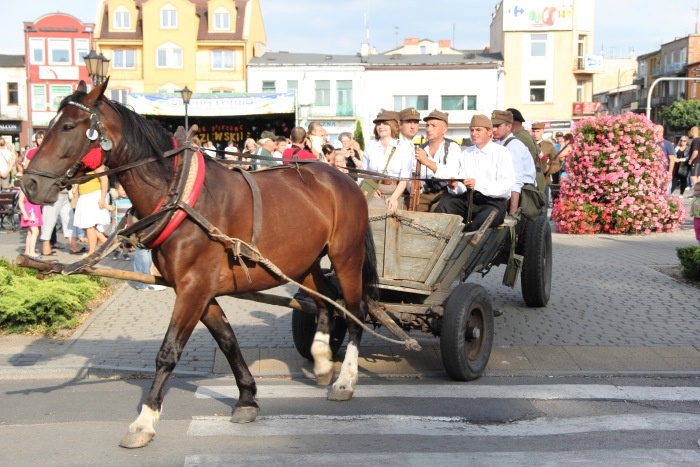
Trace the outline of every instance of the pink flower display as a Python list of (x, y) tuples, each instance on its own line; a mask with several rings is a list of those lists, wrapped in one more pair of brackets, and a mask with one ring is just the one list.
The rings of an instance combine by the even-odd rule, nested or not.
[(629, 113), (621, 116), (608, 116), (582, 120), (573, 125), (573, 149), (566, 161), (566, 176), (561, 180), (559, 197), (553, 206), (552, 217), (559, 232), (573, 234), (630, 234), (660, 232), (668, 232), (678, 229), (687, 215), (680, 201), (666, 194), (671, 175), (664, 169), (663, 156), (655, 141), (653, 123), (641, 115)]

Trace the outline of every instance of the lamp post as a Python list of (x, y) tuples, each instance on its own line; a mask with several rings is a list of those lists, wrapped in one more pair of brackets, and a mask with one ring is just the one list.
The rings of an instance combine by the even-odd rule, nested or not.
[(186, 86), (178, 92), (182, 93), (181, 94), (182, 98), (185, 108), (185, 129), (186, 133), (189, 129), (188, 120), (188, 106), (192, 95), (192, 91)]
[(633, 80), (636, 75), (636, 70), (632, 69), (627, 69), (629, 70), (622, 71), (618, 68), (617, 91), (617, 115), (621, 114), (622, 105), (621, 98), (621, 81), (623, 76), (631, 71), (633, 72)]
[(88, 73), (92, 80), (93, 86), (97, 86), (102, 83), (107, 75), (109, 66), (109, 60), (102, 54), (97, 54), (95, 50), (91, 49), (88, 55), (83, 56)]

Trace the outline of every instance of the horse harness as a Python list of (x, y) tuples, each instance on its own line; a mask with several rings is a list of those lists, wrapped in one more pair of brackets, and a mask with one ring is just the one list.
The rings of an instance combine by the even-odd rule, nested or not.
[[(143, 248), (154, 248), (162, 244), (188, 216), (202, 228), (213, 238), (231, 243), (232, 253), (244, 270), (250, 283), (251, 279), (244, 258), (257, 263), (262, 257), (257, 247), (262, 229), (262, 199), (259, 187), (250, 174), (243, 170), (239, 170), (251, 190), (253, 202), (253, 225), (250, 243), (226, 236), (203, 216), (193, 208), (197, 200), (204, 182), (206, 170), (204, 156), (187, 141), (180, 145), (183, 133), (178, 131), (180, 138), (174, 141), (175, 148), (165, 153), (128, 164), (96, 174), (73, 178), (74, 174), (83, 166), (83, 160), (93, 142), (100, 138), (100, 147), (109, 155), (113, 146), (111, 141), (105, 137), (106, 130), (100, 120), (99, 112), (79, 102), (69, 101), (68, 104), (90, 113), (90, 127), (86, 132), (86, 140), (79, 158), (62, 176), (34, 169), (25, 170), (26, 173), (54, 179), (59, 187), (63, 188), (75, 183), (83, 183), (94, 178), (120, 172), (164, 158), (174, 157), (175, 172), (165, 196), (156, 206), (154, 212), (138, 220), (127, 227), (127, 220), (135, 218), (131, 215), (125, 216), (105, 243), (96, 251), (84, 259), (66, 266), (62, 273), (67, 274), (75, 273), (87, 267), (93, 266), (115, 249), (123, 240)], [(185, 156), (179, 157), (183, 151)]]

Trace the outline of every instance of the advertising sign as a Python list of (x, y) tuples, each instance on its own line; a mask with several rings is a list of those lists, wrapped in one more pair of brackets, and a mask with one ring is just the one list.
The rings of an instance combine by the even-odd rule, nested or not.
[(503, 0), (503, 31), (556, 31), (573, 30), (573, 0)]
[[(188, 115), (194, 117), (238, 116), (274, 114), (295, 112), (295, 93), (285, 93), (283, 94), (201, 94), (193, 95), (188, 106)], [(127, 99), (127, 105), (131, 106), (134, 111), (142, 115), (161, 116), (183, 116), (185, 111), (182, 99), (179, 94), (171, 93), (167, 94), (128, 94)]]

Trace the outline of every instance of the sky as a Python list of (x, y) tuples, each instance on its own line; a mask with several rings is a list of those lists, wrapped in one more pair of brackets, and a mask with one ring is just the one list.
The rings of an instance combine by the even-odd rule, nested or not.
[[(260, 0), (267, 36), (268, 50), (275, 51), (353, 55), (360, 51), (360, 45), (366, 38), (365, 17), (369, 28), (370, 44), (381, 53), (393, 49), (407, 37), (436, 40), (449, 38), (457, 49), (481, 50), (488, 44), (491, 16), (497, 0), (384, 0)], [(700, 0), (596, 0), (596, 6), (593, 54), (613, 58), (626, 58), (633, 52), (639, 55), (658, 50), (661, 44), (695, 32), (700, 10)], [(73, 15), (85, 22), (94, 23), (98, 0), (19, 0), (4, 10), (3, 40), (0, 46), (0, 54), (24, 54), (23, 22), (35, 20), (46, 14), (59, 11)]]

